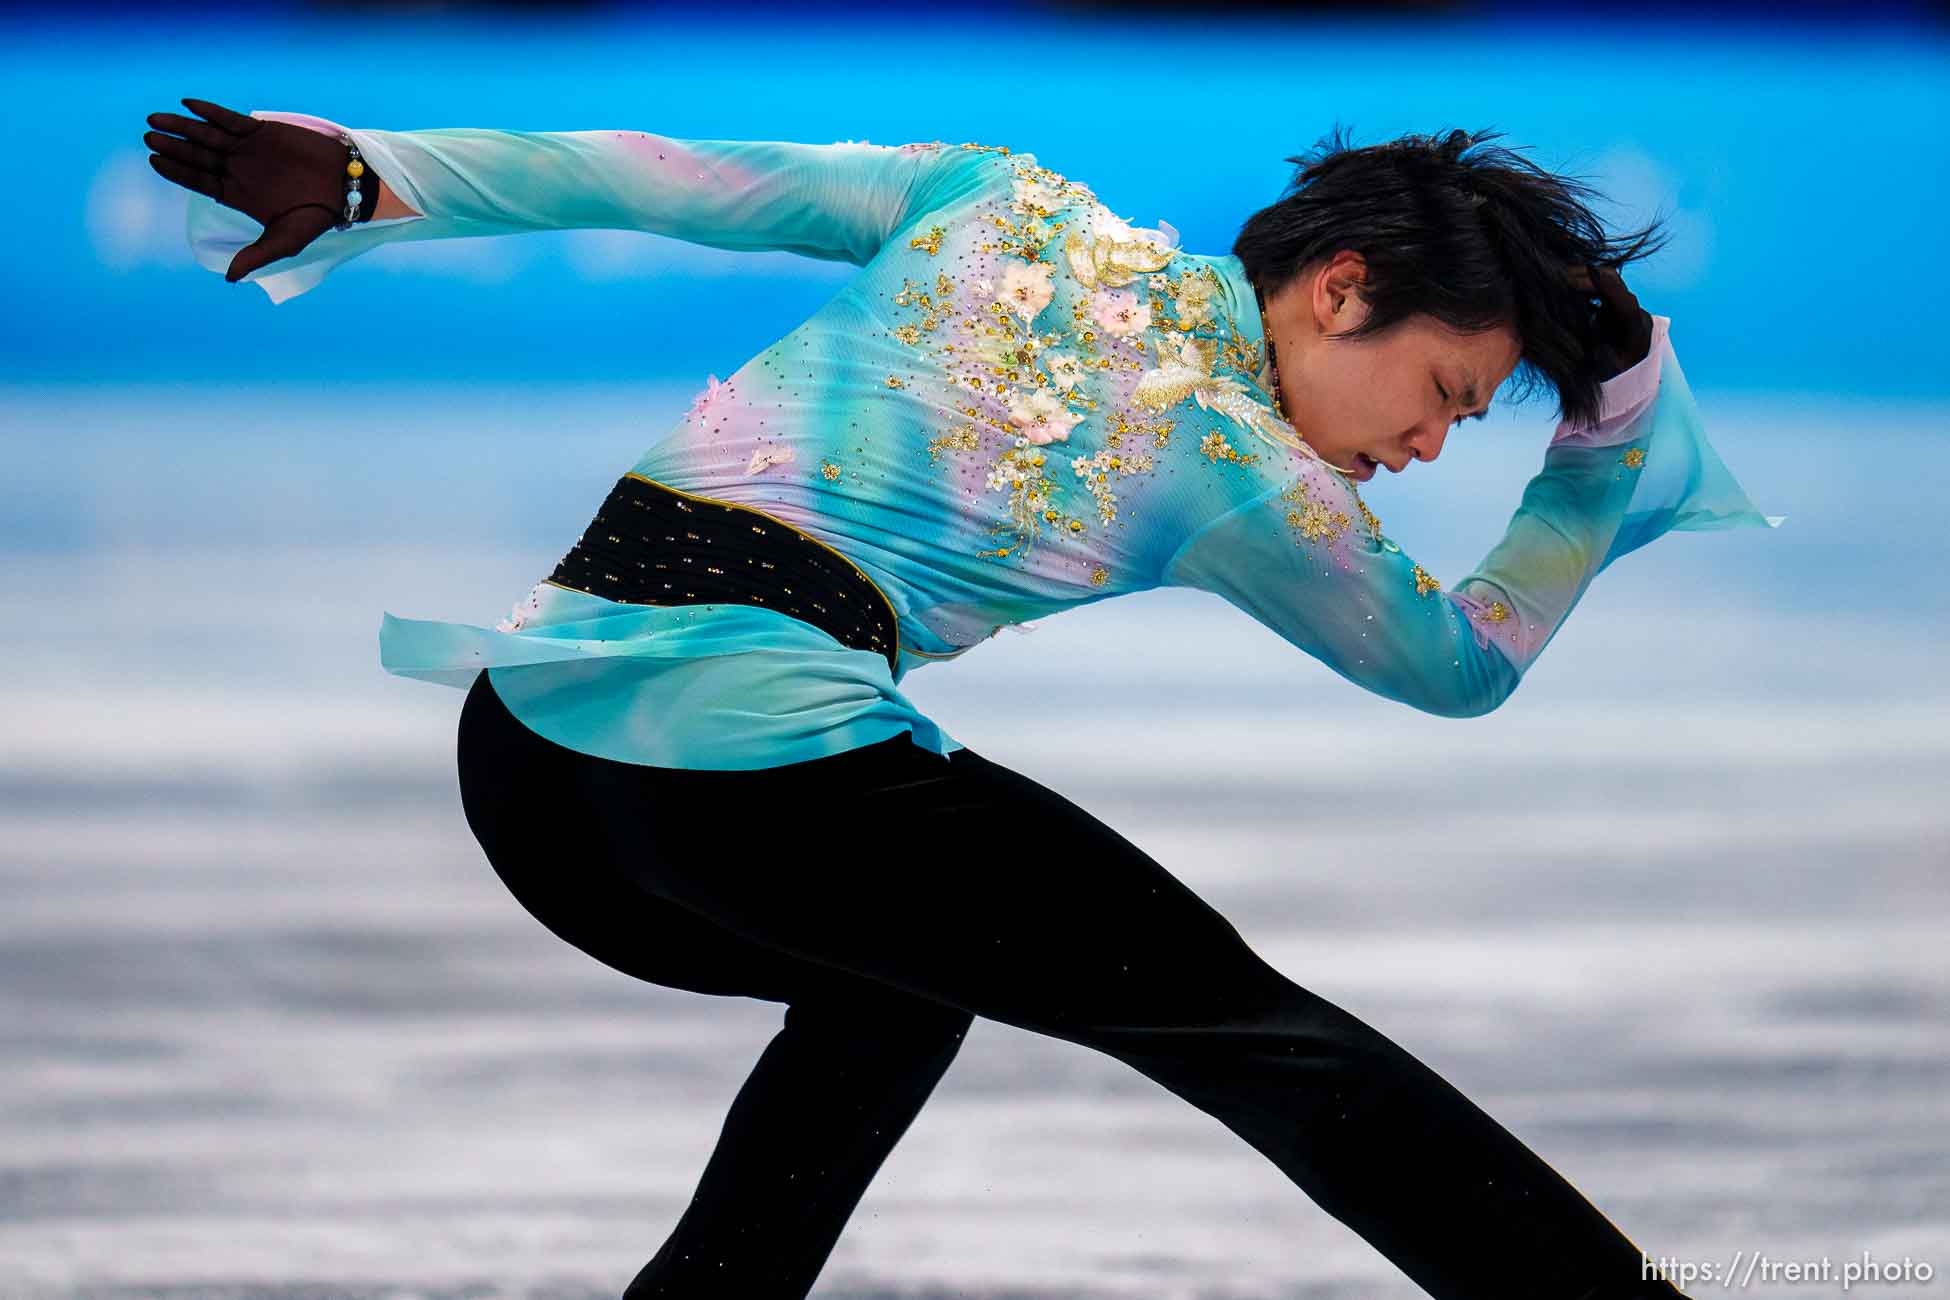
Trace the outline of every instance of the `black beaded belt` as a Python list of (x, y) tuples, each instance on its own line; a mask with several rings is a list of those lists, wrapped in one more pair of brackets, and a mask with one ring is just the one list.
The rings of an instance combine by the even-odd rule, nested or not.
[(819, 627), (844, 645), (884, 654), (893, 672), (898, 670), (897, 618), (890, 600), (866, 574), (837, 551), (796, 528), (754, 508), (687, 493), (631, 472), (619, 479), (585, 533), (549, 576), (549, 582), (619, 602), (663, 606), (708, 603), (752, 604), (769, 607)]

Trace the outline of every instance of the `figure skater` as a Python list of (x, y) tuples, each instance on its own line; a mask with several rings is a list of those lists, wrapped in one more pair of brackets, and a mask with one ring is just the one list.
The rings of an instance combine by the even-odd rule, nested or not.
[[(1358, 686), (1428, 714), (1474, 718), (1504, 702), (1601, 570), (1668, 531), (1767, 526), (1712, 448), (1672, 348), (1668, 319), (1643, 310), (1618, 269), (1656, 248), (1655, 227), (1613, 238), (1585, 204), (1590, 189), (1463, 130), (1351, 148), (1336, 126), (1222, 255), (1184, 251), (1170, 226), (1134, 227), (1082, 183), (1004, 145), (685, 140), (635, 130), (351, 129), (305, 113), (240, 112), (185, 98), (196, 117), (150, 115), (151, 165), (191, 194), (189, 233), (199, 263), (283, 301), (314, 286), (336, 265), (384, 242), (578, 228), (644, 231), (729, 250), (783, 249), (858, 267), (820, 310), (704, 392), (620, 479), (557, 567), (494, 626), (382, 617), (381, 659), (388, 671), (467, 689), (458, 735), (459, 782), (468, 824), (512, 895), (553, 933), (618, 971), (668, 987), (783, 1003), (783, 1025), (736, 1096), (691, 1202), (625, 1297), (806, 1297), (861, 1196), (981, 1016), (1109, 1054), (1215, 1117), (1439, 1300), (1608, 1300), (1679, 1295), (1634, 1241), (1520, 1140), (1401, 1046), (1277, 970), (1164, 865), (1060, 794), (961, 745), (901, 694), (903, 675), (1040, 616), (1163, 585), (1213, 592)], [(1471, 574), (1445, 586), (1386, 534), (1356, 485), (1426, 462), (1517, 373), (1556, 392), (1560, 420), (1503, 536)], [(1108, 698), (1095, 663), (1051, 660), (1033, 685)]]

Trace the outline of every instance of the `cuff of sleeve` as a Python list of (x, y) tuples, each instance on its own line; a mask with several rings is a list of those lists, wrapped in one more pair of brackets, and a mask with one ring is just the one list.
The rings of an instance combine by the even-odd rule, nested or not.
[(1670, 317), (1654, 314), (1651, 340), (1647, 355), (1633, 366), (1602, 384), (1599, 416), (1595, 424), (1579, 425), (1569, 420), (1560, 421), (1550, 445), (1567, 444), (1601, 446), (1625, 440), (1634, 421), (1650, 406), (1658, 391), (1664, 354), (1669, 350)]
[(325, 133), (352, 138), (371, 167), (377, 168), (397, 197), (414, 210), (411, 215), (386, 219), (388, 223), (423, 220), (429, 212), (429, 204), (408, 170), (389, 146), (390, 135), (346, 127), (331, 120), (311, 114), (266, 110), (253, 110), (250, 116), (265, 120), (278, 121)]
[(337, 123), (318, 116), (302, 113), (265, 110), (252, 110), (249, 115), (262, 120), (275, 121), (303, 127), (326, 134), (344, 134), (347, 129)]
[[(389, 180), (396, 194), (417, 210), (415, 215), (365, 221), (346, 231), (327, 230), (294, 258), (278, 260), (243, 277), (242, 282), (258, 284), (275, 305), (314, 288), (338, 264), (390, 237), (381, 233), (403, 225), (426, 220), (426, 206), (381, 136), (352, 130), (324, 118), (302, 113), (252, 110), (252, 118), (280, 121), (329, 134), (349, 134), (360, 146), (362, 154)], [(210, 271), (225, 274), (236, 253), (262, 236), (263, 228), (257, 221), (200, 193), (188, 195), (186, 231), (195, 261)]]

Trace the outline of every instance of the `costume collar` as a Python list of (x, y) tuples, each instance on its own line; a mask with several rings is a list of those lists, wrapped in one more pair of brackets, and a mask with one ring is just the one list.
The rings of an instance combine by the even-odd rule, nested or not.
[(1271, 393), (1271, 368), (1266, 346), (1265, 327), (1253, 286), (1240, 258), (1229, 253), (1207, 259), (1220, 278), (1224, 313), (1245, 353), (1257, 359), (1257, 370), (1249, 377), (1268, 407), (1278, 409)]

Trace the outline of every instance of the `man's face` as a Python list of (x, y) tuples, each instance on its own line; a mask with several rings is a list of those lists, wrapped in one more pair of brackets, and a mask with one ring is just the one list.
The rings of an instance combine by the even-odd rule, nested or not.
[(1292, 333), (1280, 335), (1278, 359), (1286, 414), (1304, 440), (1329, 463), (1365, 482), (1383, 465), (1397, 473), (1415, 460), (1435, 461), (1453, 424), (1486, 408), (1493, 393), (1512, 375), (1521, 355), (1518, 337), (1508, 325), (1475, 335), (1456, 332), (1428, 315), (1413, 315), (1379, 336), (1352, 341), (1325, 336), (1351, 328), (1366, 317), (1368, 307), (1358, 292), (1364, 270), (1359, 254), (1345, 252), (1285, 287), (1279, 296), (1291, 310)]

